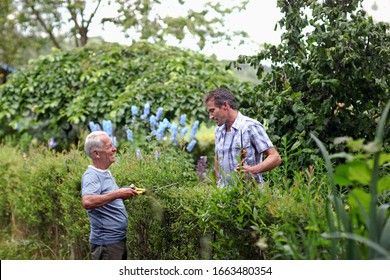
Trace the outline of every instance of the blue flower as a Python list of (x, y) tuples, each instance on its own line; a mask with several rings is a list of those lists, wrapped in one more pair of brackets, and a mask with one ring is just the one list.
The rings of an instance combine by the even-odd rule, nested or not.
[(103, 120), (103, 130), (107, 133), (110, 138), (114, 135), (113, 134), (112, 124), (110, 120)]
[(54, 139), (55, 138), (50, 138), (49, 143), (49, 147), (52, 148), (56, 147), (57, 145), (57, 144)]
[(116, 136), (112, 136), (114, 137), (111, 137), (114, 148), (115, 147), (117, 146), (117, 141)]
[(163, 121), (159, 123), (159, 126), (156, 132), (157, 141), (158, 140), (162, 140), (164, 136), (165, 130), (169, 128), (170, 128), (170, 124), (168, 120), (169, 119), (164, 118), (164, 120)]
[(186, 114), (182, 114), (180, 118), (180, 124), (181, 126), (185, 126), (186, 118)]
[(174, 141), (174, 143), (177, 137), (178, 131), (178, 125), (176, 123), (172, 123), (171, 126), (171, 134), (172, 138), (171, 136), (172, 141)]
[(197, 120), (196, 120), (193, 125), (192, 130), (190, 134), (190, 139), (194, 139), (198, 129), (199, 125), (199, 121)]
[(157, 151), (154, 152), (155, 156), (155, 160), (158, 160), (160, 156), (160, 153)]
[(132, 122), (133, 124), (136, 120), (136, 117), (138, 113), (138, 107), (134, 105), (131, 106), (132, 116)]
[(192, 139), (190, 143), (188, 145), (186, 149), (187, 149), (187, 151), (191, 152), (195, 146), (197, 142), (195, 139)]
[(130, 141), (134, 141), (133, 136), (133, 134), (131, 130), (130, 129), (126, 129), (127, 140), (128, 139)]
[(155, 132), (155, 133), (157, 140), (162, 140), (164, 136), (164, 128), (160, 126)]
[(94, 122), (90, 121), (89, 123), (89, 127), (92, 133), (95, 129), (95, 126)]
[(132, 105), (131, 108), (132, 116), (136, 116), (138, 113), (138, 107), (134, 105)]
[(166, 130), (167, 129), (170, 128), (170, 123), (167, 118), (164, 118), (163, 122), (162, 123), (162, 124)]
[(159, 107), (157, 112), (156, 115), (156, 120), (159, 120), (162, 116), (163, 112), (163, 108), (161, 107)]
[(182, 138), (187, 134), (188, 130), (188, 128), (187, 127), (183, 127), (181, 130), (181, 136)]
[(159, 127), (158, 128), (155, 132), (155, 133), (157, 140), (162, 140), (164, 136), (165, 131), (165, 127), (164, 127), (163, 123), (160, 123)]
[(155, 128), (157, 125), (156, 117), (153, 115), (151, 115), (149, 121), (152, 128)]
[(100, 130), (100, 125), (96, 123), (96, 125), (94, 122), (90, 121), (89, 123), (89, 127), (91, 131), (92, 132), (96, 131), (100, 131), (101, 129)]
[(148, 103), (147, 102), (144, 106), (144, 113), (139, 117), (143, 120), (145, 120), (148, 116), (150, 113), (150, 104)]

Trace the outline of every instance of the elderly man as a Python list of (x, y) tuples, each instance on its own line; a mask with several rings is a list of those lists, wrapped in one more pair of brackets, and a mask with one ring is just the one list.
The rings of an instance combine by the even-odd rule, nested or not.
[(89, 216), (91, 226), (90, 237), (90, 247), (92, 259), (97, 260), (109, 260), (127, 259), (126, 233), (128, 222), (128, 215), (125, 208), (123, 200), (138, 195), (133, 184), (128, 188), (119, 188), (108, 168), (115, 160), (115, 155), (116, 149), (107, 133), (100, 131), (95, 131), (88, 135), (85, 142), (85, 150), (87, 154), (91, 159), (92, 163), (83, 174), (82, 179), (82, 204)]

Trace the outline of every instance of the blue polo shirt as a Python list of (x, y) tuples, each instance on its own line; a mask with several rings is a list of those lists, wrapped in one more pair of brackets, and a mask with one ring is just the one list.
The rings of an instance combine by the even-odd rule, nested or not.
[[(103, 206), (92, 209), (87, 209), (91, 225), (90, 239), (90, 243), (98, 245), (102, 245), (113, 244), (121, 241), (126, 238), (126, 231), (128, 223), (128, 215), (122, 199), (117, 199)], [(101, 170), (91, 166), (89, 166), (82, 176), (82, 196), (87, 195), (99, 195), (108, 193), (118, 189), (118, 186), (109, 170)]]

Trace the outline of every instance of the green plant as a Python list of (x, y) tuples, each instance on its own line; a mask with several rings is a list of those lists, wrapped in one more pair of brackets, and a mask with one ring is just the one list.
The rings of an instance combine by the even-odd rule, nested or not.
[(26, 132), (38, 139), (47, 141), (51, 137), (55, 137), (60, 146), (68, 147), (79, 139), (80, 130), (87, 128), (90, 120), (96, 122), (109, 118), (115, 127), (122, 128), (130, 124), (132, 118), (131, 105), (140, 107), (149, 102), (151, 112), (156, 112), (158, 107), (163, 106), (165, 117), (170, 120), (176, 119), (182, 114), (187, 114), (189, 120), (206, 119), (206, 111), (203, 107), (203, 96), (210, 88), (225, 85), (236, 91), (244, 91), (248, 84), (240, 82), (231, 71), (226, 71), (223, 66), (214, 59), (194, 52), (161, 44), (152, 44), (144, 42), (138, 42), (129, 47), (116, 44), (106, 44), (95, 47), (89, 47), (74, 51), (55, 51), (51, 54), (32, 61), (22, 70), (17, 72), (4, 84), (0, 86), (0, 140), (6, 133), (19, 135)]
[[(262, 257), (259, 248), (256, 247), (257, 236), (252, 228), (252, 221), (258, 219), (261, 212), (259, 212), (259, 206), (256, 202), (256, 198), (260, 192), (257, 186), (249, 186), (238, 180), (236, 184), (228, 188), (222, 188), (214, 187), (210, 192), (210, 199), (204, 209), (198, 209), (200, 227), (204, 229), (204, 234), (206, 242), (211, 248), (204, 248), (205, 252), (209, 252), (211, 259), (258, 259)], [(262, 216), (267, 214), (264, 212)]]
[[(383, 139), (385, 126), (390, 108), (390, 101), (383, 111), (381, 118), (378, 124), (375, 141), (361, 147), (365, 153), (358, 153), (357, 155), (343, 154), (347, 159), (347, 163), (340, 165), (333, 171), (331, 159), (325, 147), (322, 143), (316, 136), (312, 135), (312, 137), (320, 148), (327, 165), (332, 187), (332, 194), (329, 198), (329, 202), (327, 207), (329, 227), (329, 232), (323, 236), (333, 239), (333, 243), (332, 258), (339, 257), (349, 259), (390, 259), (390, 227), (389, 204), (379, 204), (378, 195), (383, 193), (387, 196), (390, 189), (390, 177), (388, 174), (381, 178), (379, 176), (381, 166), (390, 161), (390, 155), (382, 152)], [(338, 193), (337, 185), (348, 185), (354, 187), (347, 195), (348, 204), (344, 204), (342, 198)], [(369, 191), (368, 194), (362, 186), (368, 186)], [(347, 205), (351, 208), (350, 210), (345, 210)]]
[(263, 229), (269, 233), (269, 239), (268, 243), (273, 246), (272, 257), (276, 259), (292, 259), (296, 260), (305, 259), (328, 259), (329, 251), (329, 242), (321, 236), (322, 232), (326, 229), (326, 222), (324, 210), (325, 206), (325, 197), (329, 190), (328, 181), (322, 167), (322, 163), (318, 162), (317, 164), (309, 167), (304, 170), (294, 170), (291, 181), (284, 178), (272, 187), (262, 194), (265, 201), (265, 205), (273, 219), (271, 223), (267, 221)]
[[(244, 103), (248, 116), (261, 116), (269, 125), (269, 134), (276, 146), (280, 146), (280, 137), (285, 137), (293, 142), (300, 141), (300, 149), (312, 149), (316, 148), (308, 132), (313, 131), (327, 146), (332, 153), (335, 149), (330, 144), (334, 138), (348, 135), (355, 139), (372, 138), (375, 133), (375, 122), (389, 98), (390, 82), (390, 67), (386, 67), (390, 62), (390, 41), (389, 24), (384, 22), (376, 22), (362, 9), (362, 0), (344, 1), (324, 1), (302, 0), (287, 1), (279, 0), (276, 4), (284, 15), (278, 23), (283, 32), (280, 45), (266, 45), (258, 54), (251, 56), (240, 56), (236, 62), (232, 62), (230, 66), (248, 64), (256, 68), (260, 83), (249, 94)], [(313, 164), (312, 153), (302, 153), (295, 161), (306, 166)], [(271, 71), (263, 74), (263, 61), (271, 61)]]

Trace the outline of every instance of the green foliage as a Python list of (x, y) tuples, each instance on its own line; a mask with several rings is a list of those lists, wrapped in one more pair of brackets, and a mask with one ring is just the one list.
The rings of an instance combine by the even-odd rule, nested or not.
[[(295, 245), (289, 240), (296, 235), (295, 225), (299, 225), (302, 229), (313, 228), (320, 233), (325, 230), (321, 224), (314, 225), (314, 217), (323, 222), (321, 194), (326, 188), (320, 168), (318, 177), (297, 171), (293, 182), (294, 188), (287, 184), (278, 184), (267, 186), (263, 190), (241, 184), (231, 189), (217, 189), (209, 184), (210, 180), (199, 182), (188, 153), (180, 151), (163, 150), (157, 161), (153, 153), (143, 153), (143, 159), (138, 158), (134, 152), (125, 149), (120, 154), (117, 162), (110, 168), (119, 186), (127, 186), (133, 183), (148, 190), (145, 195), (125, 201), (129, 216), (128, 241), (130, 259), (219, 259), (268, 258), (285, 259), (294, 257), (284, 248), (287, 243), (300, 249), (301, 239), (297, 238)], [(89, 223), (87, 214), (81, 205), (80, 178), (90, 162), (83, 153), (75, 149), (63, 154), (44, 148), (31, 148), (27, 154), (7, 144), (2, 144), (0, 158), (2, 175), (9, 180), (0, 180), (0, 185), (4, 194), (0, 204), (1, 228), (9, 238), (2, 239), (3, 258), (38, 259), (89, 259), (88, 239), (89, 235)], [(30, 245), (29, 249), (19, 256), (12, 256), (12, 250), (19, 251)], [(279, 174), (271, 171), (268, 175), (272, 183)], [(306, 188), (300, 188), (300, 184), (307, 184)], [(304, 256), (302, 252), (300, 258), (310, 258)], [(309, 202), (307, 208), (302, 206)]]
[[(390, 233), (390, 226), (389, 203), (381, 203), (377, 196), (381, 196), (388, 200), (390, 190), (389, 177), (388, 173), (380, 178), (380, 168), (390, 163), (390, 154), (381, 152), (384, 140), (383, 133), (390, 108), (390, 101), (386, 107), (379, 122), (376, 137), (374, 142), (359, 147), (356, 154), (345, 154), (347, 162), (333, 170), (330, 158), (324, 146), (320, 140), (314, 136), (312, 136), (321, 149), (327, 163), (333, 189), (332, 196), (330, 196), (327, 209), (329, 222), (329, 233), (323, 236), (333, 239), (333, 256), (340, 255), (344, 258), (349, 259), (390, 259), (390, 245), (389, 241)], [(353, 189), (347, 194), (345, 206), (342, 198), (336, 188), (338, 184), (342, 186), (348, 186)], [(356, 141), (349, 140), (349, 144), (356, 149)], [(350, 209), (346, 210), (346, 204)]]
[(50, 247), (45, 243), (34, 238), (23, 240), (14, 240), (16, 239), (8, 240), (6, 237), (10, 234), (7, 232), (2, 230), (0, 237), (1, 250), (0, 251), (0, 258), (3, 260), (45, 260), (56, 259), (57, 257)]
[[(89, 221), (86, 212), (81, 205), (81, 178), (90, 161), (78, 149), (65, 153), (58, 153), (43, 147), (39, 148), (32, 148), (25, 154), (9, 145), (2, 145), (0, 154), (2, 175), (8, 180), (1, 180), (0, 185), (4, 193), (0, 201), (1, 229), (8, 233), (15, 241), (2, 240), (2, 245), (10, 250), (22, 250), (26, 244), (33, 245), (28, 252), (19, 258), (84, 259), (89, 257)], [(133, 258), (175, 258), (179, 259), (181, 255), (194, 260), (198, 257), (196, 247), (198, 235), (190, 236), (189, 232), (195, 232), (183, 226), (190, 217), (182, 214), (183, 205), (189, 204), (194, 199), (192, 187), (197, 181), (197, 176), (193, 169), (193, 165), (186, 152), (176, 151), (175, 156), (161, 152), (160, 158), (156, 160), (153, 154), (144, 154), (143, 159), (139, 159), (132, 153), (123, 153), (112, 167), (112, 171), (119, 185), (124, 186), (132, 183), (150, 190), (147, 195), (125, 202), (129, 212), (129, 245), (135, 248), (129, 255)], [(188, 242), (192, 242), (192, 247), (185, 246), (182, 242), (183, 235), (188, 236)], [(137, 238), (143, 240), (148, 240), (146, 252), (142, 242), (135, 244)], [(13, 258), (7, 249), (2, 253), (5, 258)], [(162, 247), (171, 243), (170, 249), (154, 250)], [(152, 228), (144, 233), (142, 225)], [(178, 236), (172, 242), (174, 235)]]
[[(185, 151), (176, 150), (160, 151), (160, 156), (157, 161), (153, 153), (143, 153), (142, 159), (138, 158), (135, 152), (124, 152), (116, 165), (112, 166), (112, 171), (115, 175), (118, 184), (122, 186), (134, 183), (137, 187), (146, 188), (148, 192), (141, 197), (125, 202), (129, 212), (129, 225), (128, 242), (130, 250), (128, 255), (132, 259), (196, 259), (200, 257), (196, 251), (200, 232), (190, 215), (186, 215), (184, 207), (197, 199), (203, 200), (201, 194), (204, 190), (192, 187), (197, 183), (197, 176), (193, 169), (194, 165), (189, 156)], [(195, 235), (188, 235), (189, 231)]]
[[(272, 176), (275, 183), (275, 187), (271, 187), (270, 194), (266, 194), (267, 208), (276, 219), (276, 222), (267, 229), (271, 232), (272, 239), (275, 244), (274, 246), (278, 249), (274, 254), (276, 259), (314, 260), (312, 259), (330, 259), (330, 242), (321, 236), (327, 227), (327, 224), (324, 210), (326, 202), (324, 198), (330, 191), (329, 183), (324, 172), (324, 163), (319, 159), (315, 164), (310, 166), (304, 170), (282, 170), (291, 167), (290, 165), (283, 165), (279, 168), (271, 172), (276, 173)], [(287, 174), (282, 176), (279, 174)], [(287, 220), (290, 222), (282, 222)]]
[(57, 137), (57, 142), (72, 143), (77, 140), (80, 128), (86, 129), (89, 121), (98, 121), (104, 119), (112, 120), (116, 128), (124, 128), (131, 120), (131, 105), (142, 107), (146, 102), (150, 103), (152, 112), (156, 112), (158, 107), (163, 106), (166, 118), (173, 119), (184, 113), (191, 119), (202, 119), (207, 116), (203, 104), (203, 96), (207, 91), (223, 85), (228, 86), (235, 91), (245, 90), (245, 84), (240, 84), (231, 72), (226, 72), (222, 66), (213, 59), (190, 51), (163, 45), (141, 42), (128, 47), (112, 44), (108, 44), (94, 48), (84, 48), (77, 51), (67, 52), (55, 51), (50, 55), (31, 62), (25, 69), (14, 74), (0, 89), (0, 137), (4, 137), (4, 133), (29, 133), (46, 140), (52, 137)]
[[(300, 140), (302, 148), (315, 148), (307, 132), (312, 131), (328, 145), (334, 138), (348, 135), (355, 139), (372, 138), (375, 132), (375, 122), (390, 96), (390, 68), (385, 66), (390, 64), (390, 44), (389, 25), (382, 22), (374, 22), (359, 6), (362, 1), (322, 1), (300, 0), (298, 1), (278, 1), (278, 6), (284, 14), (278, 25), (285, 30), (279, 46), (267, 45), (256, 56), (242, 56), (233, 64), (246, 63), (256, 68), (261, 82), (253, 91), (245, 106), (249, 115), (260, 116), (268, 122), (270, 135), (276, 135), (275, 140), (284, 136), (290, 139)], [(261, 61), (271, 60), (271, 71), (263, 75)], [(305, 157), (303, 164), (308, 165), (312, 161)]]
[[(11, 198), (13, 191), (13, 186), (18, 186), (22, 180), (17, 176), (11, 176), (11, 174), (17, 174), (19, 170), (24, 164), (23, 155), (20, 151), (13, 148), (4, 145), (1, 149), (0, 158), (1, 156), (0, 165), (0, 170), (3, 172), (0, 172), (0, 182), (2, 182), (3, 193), (0, 197), (0, 226), (3, 228), (10, 224), (12, 221), (12, 217)], [(14, 157), (15, 153), (19, 153), (19, 157)]]
[[(343, 153), (332, 156), (346, 158), (345, 164), (340, 164), (329, 181), (322, 161), (318, 160), (311, 166), (303, 170), (287, 163), (265, 174), (267, 184), (262, 188), (239, 181), (230, 188), (218, 188), (207, 181), (199, 182), (188, 153), (178, 150), (163, 149), (157, 161), (153, 153), (143, 153), (142, 159), (137, 157), (134, 151), (125, 149), (121, 151), (116, 163), (110, 168), (119, 186), (127, 186), (133, 183), (148, 190), (146, 194), (125, 202), (129, 216), (128, 241), (130, 259), (319, 259), (386, 258), (388, 249), (389, 212), (388, 201), (388, 166), (389, 158), (386, 153), (376, 156), (383, 141), (382, 134), (374, 144), (363, 145), (361, 141), (347, 141), (349, 147), (353, 148), (356, 154)], [(80, 179), (90, 160), (77, 149), (63, 154), (42, 148), (31, 148), (27, 155), (10, 145), (2, 144), (0, 154), (1, 176), (9, 180), (0, 180), (0, 185), (4, 194), (0, 201), (1, 229), (7, 237), (2, 238), (2, 258), (35, 259), (89, 259), (88, 243), (89, 225), (87, 214), (81, 205), (80, 188)], [(285, 140), (286, 151), (297, 151), (293, 147), (297, 145)], [(382, 115), (379, 132), (384, 129), (386, 114)], [(372, 180), (367, 180), (366, 170), (372, 171)], [(16, 257), (12, 255), (12, 250), (23, 253)], [(373, 185), (377, 186), (377, 194), (373, 194)], [(331, 158), (324, 157), (328, 167)], [(342, 189), (341, 195), (334, 178)], [(383, 174), (377, 178), (375, 174)]]
[(237, 180), (235, 185), (225, 189), (213, 187), (203, 208), (198, 208), (197, 216), (200, 227), (205, 229), (204, 248), (207, 258), (216, 259), (327, 259), (329, 254), (327, 239), (320, 236), (327, 226), (323, 209), (325, 205), (324, 195), (328, 191), (325, 175), (319, 165), (306, 170), (293, 172), (293, 180), (275, 180), (281, 175), (275, 170), (269, 171), (268, 178), (270, 183), (261, 188), (256, 185), (246, 184)]
[(257, 219), (259, 214), (263, 214), (261, 218), (267, 218), (267, 212), (260, 211), (256, 202), (259, 192), (257, 187), (250, 188), (246, 187), (242, 184), (236, 184), (238, 185), (227, 189), (214, 188), (208, 203), (203, 209), (199, 209), (201, 227), (205, 228), (205, 244), (209, 244), (210, 248), (204, 251), (209, 252), (211, 259), (259, 259), (261, 256), (259, 249), (255, 247), (257, 237), (251, 227), (253, 219)]

